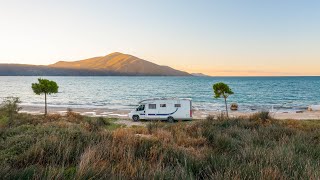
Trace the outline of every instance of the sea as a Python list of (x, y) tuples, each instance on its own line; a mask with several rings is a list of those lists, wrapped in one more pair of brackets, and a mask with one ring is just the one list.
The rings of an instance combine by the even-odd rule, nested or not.
[[(223, 82), (229, 85), (234, 93), (227, 99), (228, 103), (237, 103), (239, 107), (239, 111), (247, 112), (256, 111), (289, 111), (304, 110), (310, 105), (320, 104), (320, 77), (177, 77), (123, 76), (51, 76), (43, 78), (55, 81), (59, 86), (59, 93), (48, 95), (48, 105), (58, 107), (83, 108), (102, 108), (130, 110), (137, 106), (138, 102), (145, 99), (154, 98), (170, 97), (185, 98), (192, 98), (194, 109), (208, 111), (220, 111), (224, 109), (224, 100), (214, 98), (212, 86), (218, 82)], [(0, 76), (0, 101), (9, 96), (19, 97), (22, 102), (21, 104), (27, 106), (43, 106), (44, 102), (44, 95), (37, 95), (32, 92), (31, 84), (37, 82), (38, 76)]]

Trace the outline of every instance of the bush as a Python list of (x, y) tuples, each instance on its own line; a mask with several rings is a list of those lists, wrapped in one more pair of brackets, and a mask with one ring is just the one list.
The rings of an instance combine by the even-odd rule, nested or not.
[(8, 124), (8, 118), (4, 116), (0, 116), (0, 128), (3, 128), (7, 126)]
[(264, 123), (267, 122), (267, 121), (272, 119), (269, 112), (267, 111), (261, 111), (263, 112), (259, 112), (254, 114), (249, 117), (250, 120), (254, 120), (261, 121)]
[(61, 119), (63, 117), (59, 114), (49, 114), (43, 118), (45, 119), (43, 120), (48, 121), (57, 121)]
[(108, 126), (112, 124), (109, 122), (109, 121), (102, 117), (101, 117), (97, 118), (96, 122), (97, 120), (97, 125), (100, 126)]
[(0, 112), (4, 113), (3, 115), (8, 118), (8, 126), (11, 127), (13, 123), (14, 119), (17, 115), (19, 111), (22, 108), (17, 105), (22, 102), (20, 100), (18, 97), (6, 97), (2, 103), (0, 108)]
[(88, 129), (91, 131), (97, 131), (101, 128), (105, 127), (106, 126), (110, 126), (111, 124), (108, 120), (102, 117), (97, 117), (99, 118), (90, 118), (86, 120), (88, 124)]
[(206, 120), (211, 121), (215, 120), (215, 116), (213, 115), (208, 115), (206, 118)]
[(78, 113), (74, 112), (73, 111), (71, 108), (68, 108), (67, 111), (66, 116), (69, 122), (75, 122), (79, 123), (84, 120), (84, 117)]

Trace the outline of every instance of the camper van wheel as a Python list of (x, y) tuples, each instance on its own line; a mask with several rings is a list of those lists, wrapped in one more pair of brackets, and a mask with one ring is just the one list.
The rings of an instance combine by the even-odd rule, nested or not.
[(139, 121), (139, 116), (137, 115), (135, 115), (132, 117), (133, 121)]
[(167, 122), (173, 123), (174, 122), (174, 118), (171, 116), (169, 116), (167, 120), (169, 121)]

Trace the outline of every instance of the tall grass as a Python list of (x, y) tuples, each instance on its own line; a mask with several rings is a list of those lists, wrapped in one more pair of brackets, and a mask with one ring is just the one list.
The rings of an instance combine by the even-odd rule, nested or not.
[[(264, 113), (256, 114), (248, 118), (228, 118), (220, 116), (216, 119), (211, 117), (206, 120), (184, 123), (180, 122), (175, 124), (156, 122), (145, 127), (125, 128), (119, 128), (112, 131), (108, 130), (109, 123), (108, 119), (83, 117), (70, 111), (66, 116), (50, 115), (46, 117), (23, 114), (16, 116), (12, 126), (5, 126), (0, 128), (0, 176), (4, 179), (136, 179), (317, 179), (320, 175), (320, 122), (278, 121), (270, 118)], [(136, 136), (141, 134), (146, 136)]]

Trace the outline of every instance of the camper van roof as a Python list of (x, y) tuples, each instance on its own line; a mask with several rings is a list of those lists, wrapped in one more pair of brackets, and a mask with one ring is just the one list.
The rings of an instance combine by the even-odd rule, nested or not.
[(161, 100), (187, 100), (191, 101), (193, 99), (189, 98), (154, 98), (150, 99), (146, 99), (139, 102), (140, 105), (142, 102), (148, 101)]

